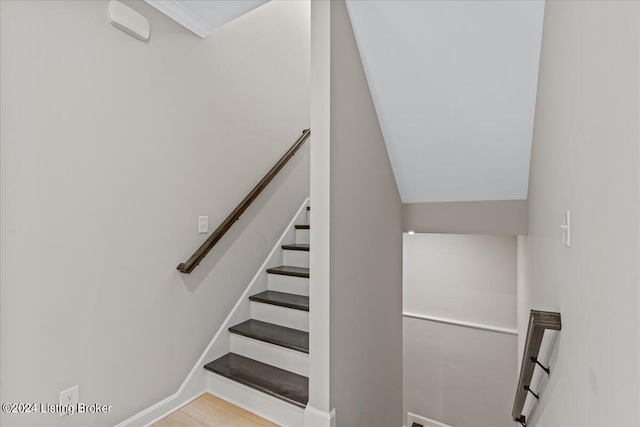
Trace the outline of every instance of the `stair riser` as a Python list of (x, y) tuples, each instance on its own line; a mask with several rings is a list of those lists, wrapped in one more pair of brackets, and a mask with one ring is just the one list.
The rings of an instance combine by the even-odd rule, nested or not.
[(247, 337), (235, 334), (231, 334), (231, 352), (283, 369), (305, 376), (309, 376), (309, 358), (308, 354)]
[(257, 320), (308, 332), (309, 330), (309, 312), (262, 303), (251, 301), (251, 318)]
[(298, 427), (304, 425), (304, 409), (295, 406), (234, 381), (211, 372), (207, 372), (207, 388), (210, 393), (244, 409), (284, 427)]
[(289, 276), (273, 274), (268, 274), (268, 289), (270, 290), (301, 295), (305, 296), (309, 296), (309, 279), (300, 277)]
[(296, 243), (299, 244), (309, 244), (309, 234), (310, 230), (298, 229), (295, 230), (296, 239)]
[(309, 268), (309, 252), (307, 251), (283, 250), (283, 264), (286, 265), (292, 266)]

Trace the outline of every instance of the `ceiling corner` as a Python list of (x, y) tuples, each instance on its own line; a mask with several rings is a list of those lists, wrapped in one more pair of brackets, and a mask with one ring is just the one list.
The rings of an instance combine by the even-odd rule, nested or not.
[(206, 38), (213, 30), (202, 20), (188, 9), (183, 6), (178, 0), (145, 0), (145, 2), (166, 15), (194, 33), (201, 38)]

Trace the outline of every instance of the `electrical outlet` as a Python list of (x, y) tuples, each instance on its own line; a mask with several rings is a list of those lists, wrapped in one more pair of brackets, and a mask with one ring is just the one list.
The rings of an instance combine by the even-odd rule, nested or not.
[[(79, 386), (77, 385), (61, 392), (60, 393), (60, 405), (65, 406), (74, 405), (74, 410), (77, 405), (79, 401)], [(60, 417), (67, 415), (67, 411), (63, 410), (59, 413)]]
[(199, 216), (198, 225), (198, 232), (199, 234), (203, 234), (208, 233), (208, 216)]

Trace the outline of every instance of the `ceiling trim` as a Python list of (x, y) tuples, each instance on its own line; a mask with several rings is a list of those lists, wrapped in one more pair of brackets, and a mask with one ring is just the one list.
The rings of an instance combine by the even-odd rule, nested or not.
[(207, 24), (176, 0), (146, 0), (144, 1), (188, 29), (201, 38), (205, 38), (212, 33), (213, 30)]

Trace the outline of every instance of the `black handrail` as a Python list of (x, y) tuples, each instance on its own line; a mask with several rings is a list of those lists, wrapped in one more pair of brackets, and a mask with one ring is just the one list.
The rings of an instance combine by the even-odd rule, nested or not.
[(305, 129), (297, 141), (239, 204), (217, 228), (211, 235), (194, 253), (186, 262), (180, 264), (177, 268), (180, 272), (188, 274), (192, 272), (195, 268), (208, 253), (224, 235), (265, 188), (293, 156), (310, 136), (310, 129)]
[[(541, 364), (537, 361), (544, 334), (547, 329), (552, 330), (561, 330), (561, 318), (560, 313), (543, 311), (531, 310), (530, 317), (524, 351), (520, 373), (512, 414), (514, 421), (519, 422), (525, 427), (527, 421), (522, 413), (529, 390), (536, 365)], [(548, 368), (543, 368), (545, 372), (549, 373)], [(535, 398), (540, 397), (534, 393)]]

